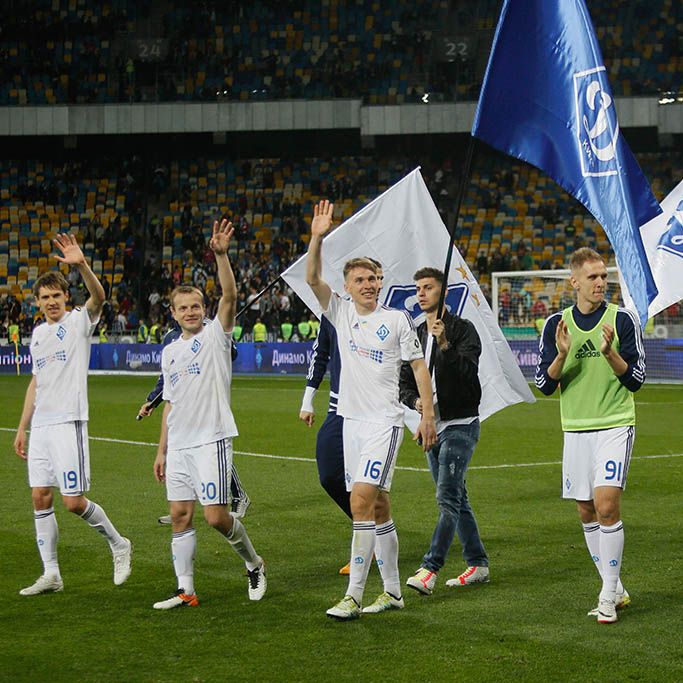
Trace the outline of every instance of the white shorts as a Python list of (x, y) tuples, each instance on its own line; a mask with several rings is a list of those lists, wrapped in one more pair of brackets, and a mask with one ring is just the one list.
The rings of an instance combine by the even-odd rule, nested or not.
[(32, 488), (39, 487), (59, 487), (61, 494), (65, 496), (79, 496), (90, 489), (90, 480), (89, 447), (87, 421), (71, 422), (32, 428), (30, 433), (28, 453), (28, 468), (29, 484)]
[(354, 483), (368, 483), (376, 486), (381, 490), (390, 491), (397, 454), (403, 439), (403, 427), (366, 422), (358, 420), (345, 418), (343, 424), (343, 435), (346, 490), (351, 491)]
[(190, 501), (199, 500), (202, 505), (227, 505), (230, 501), (230, 489), (233, 452), (231, 437), (196, 447), (167, 451), (166, 476), (167, 500), (172, 501)]
[(633, 425), (586, 432), (564, 432), (563, 467), (563, 498), (585, 501), (593, 500), (595, 487), (608, 486), (624, 489), (632, 453), (635, 431)]

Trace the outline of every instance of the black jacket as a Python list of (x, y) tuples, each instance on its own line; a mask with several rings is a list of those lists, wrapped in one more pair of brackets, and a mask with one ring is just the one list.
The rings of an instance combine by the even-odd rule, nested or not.
[[(478, 364), (481, 351), (481, 341), (474, 325), (469, 321), (446, 312), (443, 317), (449, 348), (443, 351), (434, 343), (434, 367), (439, 413), (442, 421), (477, 416), (481, 395), (481, 388), (478, 375)], [(400, 401), (410, 408), (414, 408), (419, 395), (413, 373), (409, 363), (403, 363), (400, 376)], [(427, 326), (425, 321), (416, 330), (424, 350), (427, 342)]]

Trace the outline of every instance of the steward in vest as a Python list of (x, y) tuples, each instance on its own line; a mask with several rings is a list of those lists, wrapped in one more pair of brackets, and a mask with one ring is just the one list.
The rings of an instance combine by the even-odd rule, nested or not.
[(303, 319), (297, 324), (297, 328), (299, 339), (302, 341), (306, 340), (310, 338), (311, 328), (310, 324), (307, 320)]
[(158, 323), (154, 323), (150, 328), (149, 333), (149, 342), (155, 344), (161, 344), (163, 337), (162, 330), (162, 326)]
[(281, 334), (283, 341), (288, 342), (290, 341), (293, 333), (293, 325), (289, 319), (281, 324)]
[(137, 336), (137, 343), (146, 343), (149, 339), (149, 330), (147, 326), (142, 319), (138, 327)]
[(252, 330), (253, 334), (253, 338), (254, 342), (266, 342), (267, 338), (267, 330), (266, 325), (262, 322), (260, 318), (257, 318)]

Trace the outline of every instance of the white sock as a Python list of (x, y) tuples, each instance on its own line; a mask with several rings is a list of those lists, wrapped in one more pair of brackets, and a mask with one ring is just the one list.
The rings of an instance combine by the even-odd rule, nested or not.
[(177, 588), (182, 589), (188, 595), (193, 595), (195, 591), (193, 576), (193, 565), (196, 547), (196, 534), (194, 528), (189, 528), (184, 531), (173, 533), (171, 546), (174, 569), (177, 577)]
[(238, 519), (233, 516), (233, 525), (231, 531), (225, 536), (233, 549), (245, 563), (248, 570), (252, 571), (263, 564), (263, 560), (256, 552), (252, 544), (244, 526)]
[[(600, 552), (600, 526), (598, 522), (583, 523), (584, 538), (590, 554), (601, 579), (603, 575)], [(617, 593), (623, 593), (624, 589), (620, 579), (618, 579), (617, 586)]]
[(43, 563), (44, 571), (43, 573), (48, 576), (60, 577), (60, 571), (58, 563), (57, 546), (59, 536), (58, 529), (53, 507), (43, 510), (34, 510), (34, 519), (36, 534), (36, 539), (40, 556)]
[(360, 606), (361, 605), (365, 585), (369, 571), (372, 555), (375, 548), (375, 521), (354, 521), (351, 554), (349, 583), (346, 594), (352, 596)]
[(621, 520), (610, 526), (600, 525), (600, 550), (603, 584), (600, 596), (601, 599), (615, 599), (621, 566), (624, 543), (624, 535), (623, 524)]
[(376, 560), (384, 586), (384, 591), (390, 594), (399, 600), (401, 596), (401, 588), (398, 565), (398, 556), (399, 546), (397, 533), (392, 519), (386, 522), (376, 526), (375, 535), (375, 552)]
[(105, 537), (112, 551), (116, 551), (126, 546), (123, 538), (113, 525), (100, 505), (86, 500), (87, 506), (85, 511), (81, 516), (89, 525)]

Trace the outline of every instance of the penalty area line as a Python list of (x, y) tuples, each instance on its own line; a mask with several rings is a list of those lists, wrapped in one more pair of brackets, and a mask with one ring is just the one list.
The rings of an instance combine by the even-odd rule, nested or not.
[[(488, 470), (554, 466), (562, 465), (561, 461), (544, 461), (542, 462), (518, 463), (509, 463), (493, 465), (475, 465), (468, 467), (468, 470)], [(296, 456), (277, 455), (235, 450), (233, 454), (242, 456), (267, 459), (315, 463), (315, 458)], [(157, 442), (149, 442), (102, 437), (89, 436), (89, 440), (107, 443), (148, 447), (158, 447)], [(659, 454), (635, 456), (631, 459), (635, 460), (661, 459), (678, 458), (683, 457), (683, 453), (671, 453), (669, 454)], [(398, 466), (394, 469), (405, 471), (420, 472), (431, 472), (427, 467)], [(9, 432), (15, 432), (15, 428), (4, 428), (0, 427), (0, 431)]]

